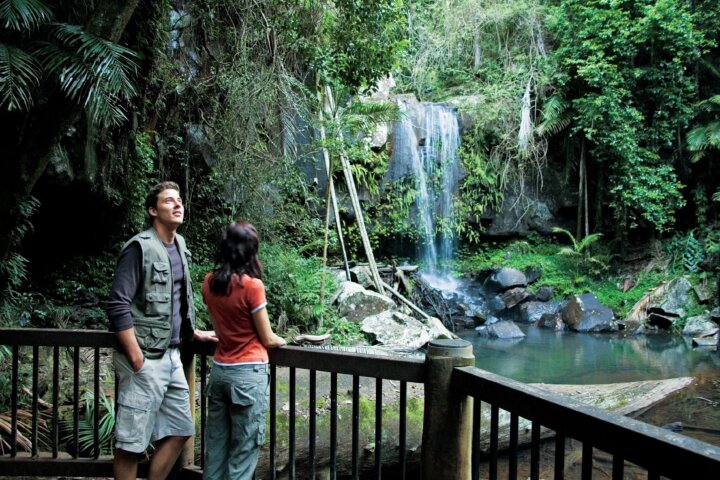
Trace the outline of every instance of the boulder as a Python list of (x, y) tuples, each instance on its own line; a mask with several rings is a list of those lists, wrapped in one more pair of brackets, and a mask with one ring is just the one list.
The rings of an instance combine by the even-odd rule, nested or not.
[(483, 289), (487, 292), (493, 294), (500, 293), (515, 287), (526, 287), (528, 283), (525, 274), (522, 272), (513, 268), (507, 267), (503, 267), (487, 277), (483, 283)]
[(352, 282), (345, 282), (340, 285), (335, 301), (339, 313), (350, 321), (357, 323), (361, 322), (367, 317), (378, 314), (384, 311), (395, 308), (395, 303), (389, 298), (379, 293), (365, 289), (359, 284)]
[(456, 338), (436, 319), (424, 323), (411, 316), (395, 311), (385, 311), (378, 314), (366, 317), (360, 324), (363, 332), (373, 335), (379, 344), (412, 350), (416, 350), (422, 347), (428, 342), (437, 338)]
[(550, 301), (553, 297), (555, 292), (553, 288), (544, 284), (543, 286), (539, 287), (535, 294), (537, 300), (544, 302)]
[(647, 310), (648, 315), (652, 313), (659, 313), (668, 317), (683, 317), (688, 309), (695, 301), (691, 296), (693, 291), (691, 283), (685, 277), (678, 277), (667, 284), (648, 305)]
[(487, 306), (488, 314), (495, 313), (505, 310), (505, 304), (502, 299), (499, 295), (495, 295), (487, 300)]
[(568, 326), (572, 330), (580, 332), (611, 332), (617, 330), (617, 326), (614, 320), (614, 315), (611, 309), (602, 305), (592, 293), (572, 296), (567, 306), (562, 313), (562, 319)]
[(683, 335), (693, 337), (709, 335), (714, 335), (718, 330), (718, 324), (711, 320), (709, 313), (706, 313), (688, 318), (682, 332)]
[(490, 325), (484, 325), (476, 329), (479, 335), (486, 336), (490, 338), (505, 339), (522, 338), (526, 336), (518, 326), (514, 322), (505, 320), (497, 322)]
[(550, 328), (557, 331), (562, 331), (567, 329), (567, 325), (563, 322), (561, 312), (553, 313), (544, 313), (538, 322), (538, 326), (545, 328)]
[(370, 270), (368, 266), (356, 266), (350, 269), (351, 281), (361, 285), (365, 289), (374, 287), (374, 284)]
[(505, 308), (510, 309), (521, 303), (533, 298), (533, 294), (525, 288), (517, 287), (516, 288), (512, 288), (503, 292), (500, 296), (505, 306)]
[(515, 313), (515, 318), (517, 322), (532, 323), (540, 321), (543, 316), (546, 315), (556, 316), (561, 312), (562, 304), (557, 301), (544, 302), (536, 301), (529, 301), (518, 306)]

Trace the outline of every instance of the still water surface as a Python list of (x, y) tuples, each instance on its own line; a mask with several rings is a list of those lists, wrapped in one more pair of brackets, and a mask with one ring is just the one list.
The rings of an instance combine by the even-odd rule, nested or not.
[(615, 335), (562, 332), (531, 326), (523, 326), (526, 338), (505, 340), (482, 338), (473, 331), (462, 336), (472, 343), (477, 367), (518, 381), (530, 383), (581, 384), (612, 383), (711, 374), (720, 374), (720, 356), (715, 352), (692, 348), (689, 339), (673, 335), (662, 334), (619, 337)]
[(696, 380), (692, 385), (671, 395), (640, 414), (635, 418), (660, 427), (677, 421), (681, 426), (681, 433), (720, 446), (720, 353), (691, 347), (689, 338), (664, 334), (619, 337), (615, 335), (560, 332), (529, 326), (520, 326), (527, 335), (524, 339), (503, 340), (483, 338), (472, 331), (461, 336), (473, 344), (477, 367), (519, 381), (529, 383), (578, 384), (600, 384), (691, 376)]

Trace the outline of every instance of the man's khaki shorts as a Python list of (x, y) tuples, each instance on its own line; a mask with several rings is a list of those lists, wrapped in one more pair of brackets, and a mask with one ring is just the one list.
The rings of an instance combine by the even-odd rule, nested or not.
[(174, 348), (166, 351), (161, 359), (145, 359), (143, 366), (137, 373), (133, 371), (125, 354), (116, 351), (113, 358), (118, 388), (115, 432), (116, 440), (116, 448), (130, 452), (143, 453), (151, 441), (160, 440), (169, 436), (190, 436), (195, 434), (194, 423), (190, 413), (189, 392), (178, 349)]

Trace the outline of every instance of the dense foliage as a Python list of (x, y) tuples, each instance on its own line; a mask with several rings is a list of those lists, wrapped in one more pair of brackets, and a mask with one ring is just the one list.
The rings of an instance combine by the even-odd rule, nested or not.
[[(103, 325), (102, 304), (121, 242), (144, 225), (143, 196), (157, 179), (174, 179), (181, 185), (187, 209), (186, 234), (202, 269), (210, 269), (218, 234), (229, 220), (240, 217), (257, 224), (267, 248), (273, 320), (286, 316), (289, 327), (305, 330), (335, 322), (318, 295), (324, 239), (327, 178), (322, 153), (327, 150), (340, 203), (342, 228), (351, 257), (363, 257), (355, 213), (345, 202), (344, 176), (337, 159), (346, 156), (360, 190), (373, 244), (385, 253), (408, 253), (407, 245), (423, 242), (417, 225), (410, 221), (417, 193), (409, 180), (385, 183), (393, 145), (369, 145), (376, 125), (398, 120), (398, 109), (387, 103), (362, 101), (388, 73), (396, 79), (395, 93), (412, 93), (421, 100), (454, 102), (461, 114), (473, 120), (464, 132), (460, 154), (464, 175), (456, 197), (456, 217), (437, 226), (479, 249), (487, 214), (502, 209), (517, 209), (520, 218), (551, 178), (570, 200), (560, 240), (583, 246), (600, 237), (568, 272), (568, 285), (583, 286), (598, 246), (619, 239), (609, 256), (657, 236), (686, 253), (671, 260), (690, 273), (702, 272), (720, 248), (717, 230), (720, 175), (718, 161), (720, 73), (718, 69), (720, 5), (713, 1), (647, 0), (638, 1), (576, 0), (406, 0), (257, 0), (59, 2), (0, 0), (0, 116), (4, 121), (4, 174), (0, 182), (0, 285), (4, 323)], [(330, 232), (329, 256), (340, 258), (338, 237)]]

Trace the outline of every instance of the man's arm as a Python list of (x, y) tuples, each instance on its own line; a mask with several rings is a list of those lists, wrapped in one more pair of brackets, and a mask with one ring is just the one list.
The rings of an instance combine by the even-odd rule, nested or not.
[(142, 276), (142, 252), (140, 246), (136, 243), (131, 245), (121, 253), (113, 281), (107, 306), (107, 312), (111, 331), (115, 331), (122, 350), (126, 355), (134, 371), (139, 371), (144, 361), (144, 356), (140, 348), (135, 335), (133, 319), (131, 313), (130, 306), (140, 284)]

